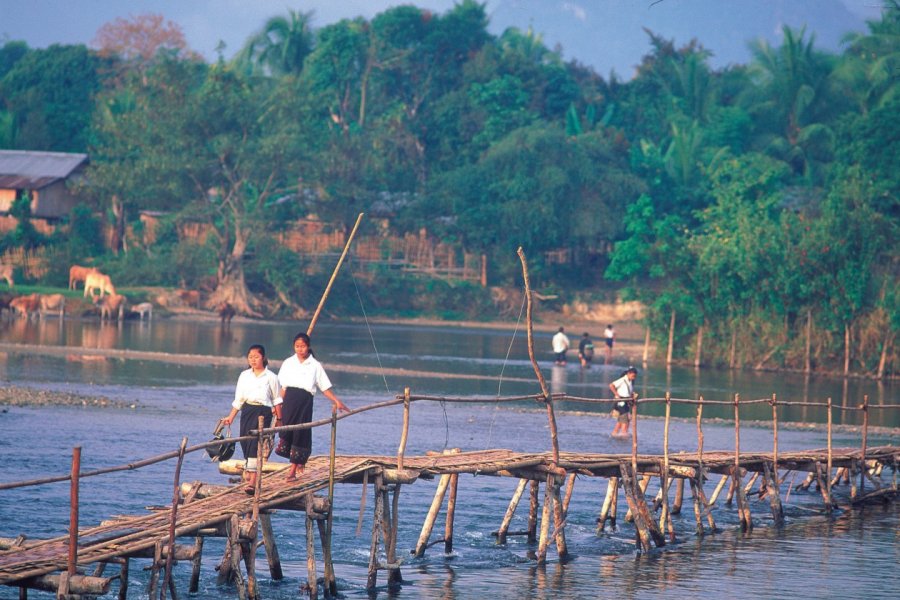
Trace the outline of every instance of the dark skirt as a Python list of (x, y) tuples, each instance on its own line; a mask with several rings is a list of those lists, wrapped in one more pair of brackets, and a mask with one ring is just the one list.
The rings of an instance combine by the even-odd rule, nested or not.
[[(302, 424), (311, 422), (313, 411), (313, 395), (306, 390), (298, 388), (288, 387), (285, 391), (282, 407), (282, 425), (285, 426)], [(282, 443), (290, 449), (289, 459), (292, 464), (305, 465), (311, 453), (312, 435), (312, 430), (310, 428), (285, 432), (281, 433)]]
[[(272, 413), (272, 408), (265, 406), (261, 406), (246, 404), (241, 407), (240, 426), (240, 436), (247, 436), (251, 430), (256, 430), (258, 427), (258, 419), (260, 416), (264, 417), (265, 427), (269, 426)], [(255, 437), (251, 440), (242, 440), (240, 444), (245, 458), (258, 458), (258, 437)]]

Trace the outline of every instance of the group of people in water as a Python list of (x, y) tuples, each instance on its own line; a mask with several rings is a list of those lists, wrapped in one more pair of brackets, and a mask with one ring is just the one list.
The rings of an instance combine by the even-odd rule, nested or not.
[[(295, 335), (293, 342), (294, 354), (284, 360), (277, 374), (269, 369), (265, 346), (258, 344), (250, 345), (246, 355), (248, 366), (239, 376), (229, 414), (220, 421), (229, 427), (240, 413), (240, 436), (245, 437), (258, 426), (259, 418), (263, 417), (265, 427), (278, 427), (305, 424), (312, 421), (314, 395), (319, 391), (331, 401), (336, 411), (349, 412), (349, 408), (334, 393), (332, 384), (321, 363), (314, 356), (310, 336), (302, 332)], [(286, 480), (295, 480), (303, 471), (312, 449), (312, 432), (310, 428), (280, 432), (278, 442), (274, 449), (275, 453), (289, 460), (290, 466), (287, 470)], [(612, 436), (626, 435), (634, 400), (633, 383), (637, 375), (637, 368), (630, 367), (609, 386), (616, 401), (612, 414), (617, 420)], [(252, 438), (240, 442), (245, 459), (244, 478), (247, 491), (252, 493), (256, 484), (257, 463), (260, 451), (258, 439)], [(556, 365), (565, 365), (570, 342), (563, 327), (559, 328), (552, 341)], [(588, 367), (594, 356), (593, 342), (586, 331), (579, 342), (578, 353), (582, 367)], [(611, 323), (604, 332), (607, 349), (607, 363), (611, 356), (615, 335)]]
[[(321, 363), (315, 358), (309, 336), (301, 331), (293, 339), (294, 354), (284, 360), (277, 374), (269, 370), (265, 347), (259, 344), (251, 345), (246, 355), (249, 368), (240, 373), (230, 413), (221, 421), (229, 427), (240, 412), (240, 436), (244, 437), (258, 427), (258, 420), (261, 415), (266, 426), (278, 427), (311, 423), (313, 410), (313, 399), (318, 389), (331, 401), (336, 411), (349, 412), (349, 408), (334, 393), (332, 384)], [(286, 479), (295, 480), (302, 471), (311, 454), (312, 432), (310, 428), (280, 432), (274, 452), (290, 461)], [(244, 470), (247, 492), (255, 490), (257, 465), (260, 449), (257, 439), (241, 440), (241, 447), (246, 461)]]
[[(612, 410), (612, 415), (616, 420), (616, 424), (611, 435), (615, 437), (622, 437), (628, 434), (632, 408), (636, 398), (633, 388), (633, 383), (637, 375), (637, 369), (631, 365), (622, 373), (621, 377), (610, 383), (609, 388), (616, 402)], [(560, 326), (550, 342), (554, 356), (554, 364), (558, 366), (565, 366), (567, 362), (567, 356), (570, 346), (570, 341), (563, 326)], [(589, 368), (594, 356), (594, 349), (593, 340), (588, 332), (584, 332), (578, 346), (578, 356), (582, 368)], [(615, 332), (612, 324), (608, 324), (604, 332), (604, 337), (606, 348), (606, 364), (612, 360)]]
[[(560, 326), (558, 330), (551, 340), (551, 345), (554, 355), (555, 365), (562, 366), (567, 365), (567, 354), (570, 348), (571, 344), (570, 340), (566, 334), (564, 327)], [(589, 368), (594, 357), (595, 351), (593, 340), (588, 332), (584, 332), (578, 344), (578, 356), (582, 368)], [(615, 332), (612, 324), (608, 324), (604, 332), (604, 338), (606, 349), (606, 364), (610, 362), (613, 356), (613, 347), (615, 339)]]

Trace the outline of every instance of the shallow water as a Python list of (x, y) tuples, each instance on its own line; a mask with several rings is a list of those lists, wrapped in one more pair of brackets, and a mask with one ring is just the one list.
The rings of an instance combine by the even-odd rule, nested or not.
[[(402, 490), (399, 549), (405, 586), (393, 592), (379, 586), (376, 598), (595, 598), (613, 596), (648, 598), (670, 593), (688, 597), (721, 593), (731, 597), (773, 598), (804, 594), (825, 598), (896, 598), (900, 583), (896, 567), (900, 554), (900, 510), (897, 505), (823, 517), (819, 492), (792, 492), (786, 503), (787, 526), (772, 528), (767, 504), (753, 500), (754, 532), (741, 534), (735, 511), (719, 502), (714, 514), (721, 531), (698, 539), (688, 498), (675, 523), (679, 543), (642, 556), (633, 553), (633, 529), (623, 522), (625, 499), (619, 498), (619, 531), (596, 536), (593, 528), (606, 490), (603, 480), (578, 478), (565, 530), (572, 560), (560, 563), (551, 544), (547, 565), (539, 568), (527, 557), (532, 548), (520, 537), (511, 537), (507, 546), (496, 546), (490, 532), (497, 529), (516, 484), (514, 479), (462, 476), (459, 485), (453, 554), (445, 557), (442, 544), (430, 548), (421, 560), (404, 553), (415, 545), (438, 481), (420, 481)], [(12, 407), (0, 415), (1, 482), (68, 473), (73, 445), (81, 445), (84, 471), (176, 450), (183, 435), (193, 444), (208, 439), (216, 419), (227, 413), (239, 367), (30, 355), (10, 352), (0, 356), (0, 376), (11, 383), (94, 394), (138, 403), (135, 409), (72, 407)], [(340, 396), (352, 407), (383, 401), (410, 385), (415, 393), (438, 395), (507, 395), (536, 393), (523, 341), (515, 339), (507, 361), (511, 332), (456, 328), (335, 326), (323, 324), (314, 339), (317, 353), (326, 366), (357, 365), (421, 370), (427, 375), (407, 378), (334, 369), (330, 373)], [(0, 328), (0, 341), (115, 348), (240, 357), (249, 343), (264, 342), (273, 358), (286, 356), (297, 324), (255, 323), (221, 329), (218, 324), (163, 321), (106, 326), (71, 319), (60, 324), (52, 319), (42, 324), (18, 322)], [(412, 409), (408, 454), (455, 447), (467, 450), (501, 447), (529, 452), (550, 449), (546, 413), (530, 402), (507, 405), (416, 402)], [(133, 513), (171, 502), (173, 462), (133, 471), (86, 479), (81, 486), (81, 526), (90, 526), (111, 515)], [(364, 597), (373, 504), (370, 488), (360, 535), (356, 534), (361, 492), (357, 484), (336, 487), (334, 551), (339, 588), (346, 597)], [(32, 538), (65, 535), (68, 518), (68, 484), (0, 491), (0, 537), (25, 533)], [(647, 398), (669, 389), (677, 396), (725, 399), (735, 392), (745, 397), (768, 397), (774, 378), (727, 373), (659, 370), (652, 367), (641, 371), (639, 391)], [(257, 566), (263, 598), (293, 598), (306, 579), (305, 532), (301, 515), (280, 511), (272, 518), (286, 577), (282, 582), (270, 581), (262, 551)], [(572, 403), (557, 412), (561, 451), (629, 452), (631, 443), (609, 439), (612, 420), (599, 408)], [(339, 421), (337, 452), (395, 454), (400, 436), (401, 409), (393, 406)], [(632, 357), (622, 356), (615, 366), (596, 366), (586, 373), (571, 363), (567, 369), (544, 369), (548, 380), (578, 396), (605, 397), (604, 387)], [(206, 540), (199, 598), (235, 597), (233, 588), (216, 586), (214, 568), (223, 554), (221, 540)], [(843, 382), (797, 380), (779, 374), (777, 384), (794, 398), (841, 397)], [(820, 429), (779, 431), (780, 451), (825, 446), (825, 433)], [(199, 453), (187, 456), (181, 480), (227, 481), (205, 457)], [(688, 419), (671, 424), (670, 451), (696, 449), (696, 425)], [(704, 426), (706, 451), (733, 449), (734, 428), (710, 423)], [(640, 452), (662, 451), (662, 420), (640, 421)], [(846, 397), (867, 393), (873, 402), (894, 403), (890, 386), (851, 380)], [(765, 427), (743, 427), (740, 446), (745, 450), (770, 450), (773, 436)], [(130, 597), (144, 597), (147, 577), (142, 560), (132, 567)], [(848, 429), (835, 434), (835, 445), (858, 447), (860, 433)], [(314, 432), (314, 452), (327, 452), (329, 431)], [(179, 591), (186, 594), (189, 565), (175, 568)], [(511, 530), (524, 529), (528, 503), (521, 503)], [(869, 444), (897, 443), (896, 436), (870, 435)], [(18, 598), (16, 589), (0, 587), (0, 598)], [(472, 375), (470, 379), (441, 379), (441, 373)], [(440, 517), (431, 539), (442, 537), (444, 521)], [(318, 403), (317, 416), (327, 416), (327, 403)], [(30, 597), (52, 597), (32, 591)]]

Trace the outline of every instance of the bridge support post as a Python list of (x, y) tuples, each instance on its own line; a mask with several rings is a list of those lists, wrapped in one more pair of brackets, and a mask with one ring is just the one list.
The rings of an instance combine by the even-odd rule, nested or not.
[(307, 574), (307, 583), (308, 595), (310, 599), (314, 600), (318, 597), (317, 576), (315, 553), (313, 515), (313, 495), (309, 493), (306, 497), (306, 516), (305, 520), (306, 532)]
[(506, 544), (508, 530), (517, 507), (528, 481), (524, 478), (519, 480), (515, 491), (511, 499), (508, 507), (497, 533), (497, 544), (502, 545)]
[(534, 544), (537, 540), (536, 530), (537, 526), (537, 514), (539, 506), (539, 482), (533, 479), (530, 483), (530, 495), (529, 506), (528, 529), (527, 527), (528, 535), (527, 540), (529, 544)]
[(374, 509), (373, 524), (367, 580), (367, 590), (373, 590), (377, 583), (377, 577), (378, 563), (377, 559), (379, 532), (382, 526), (383, 514), (384, 509), (382, 496), (380, 492), (383, 482), (383, 478), (380, 472), (376, 476), (373, 484), (375, 505)]
[(444, 544), (445, 548), (445, 554), (451, 554), (453, 546), (453, 537), (454, 521), (458, 482), (458, 474), (454, 473), (450, 477), (449, 485), (450, 493), (447, 504), (445, 526)]
[(615, 530), (616, 526), (616, 510), (619, 482), (619, 477), (610, 477), (608, 480), (605, 498), (602, 506), (600, 515), (597, 522), (597, 528), (596, 532), (598, 535), (603, 532), (607, 521), (609, 521), (611, 530)]
[(428, 541), (434, 526), (439, 511), (451, 479), (451, 475), (447, 474), (441, 476), (436, 492), (420, 533), (414, 553), (417, 558), (423, 556), (428, 545)]
[(192, 561), (192, 571), (188, 590), (191, 594), (196, 593), (199, 589), (199, 582), (201, 567), (203, 545), (204, 541), (202, 535), (197, 535), (195, 538), (195, 542), (194, 549), (195, 555)]

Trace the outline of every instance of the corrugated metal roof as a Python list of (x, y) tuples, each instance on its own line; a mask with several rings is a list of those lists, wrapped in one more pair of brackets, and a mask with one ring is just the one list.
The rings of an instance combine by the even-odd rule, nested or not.
[(60, 179), (65, 178), (87, 161), (87, 155), (79, 153), (70, 153), (6, 150), (0, 150), (0, 187), (8, 189), (40, 189)]

